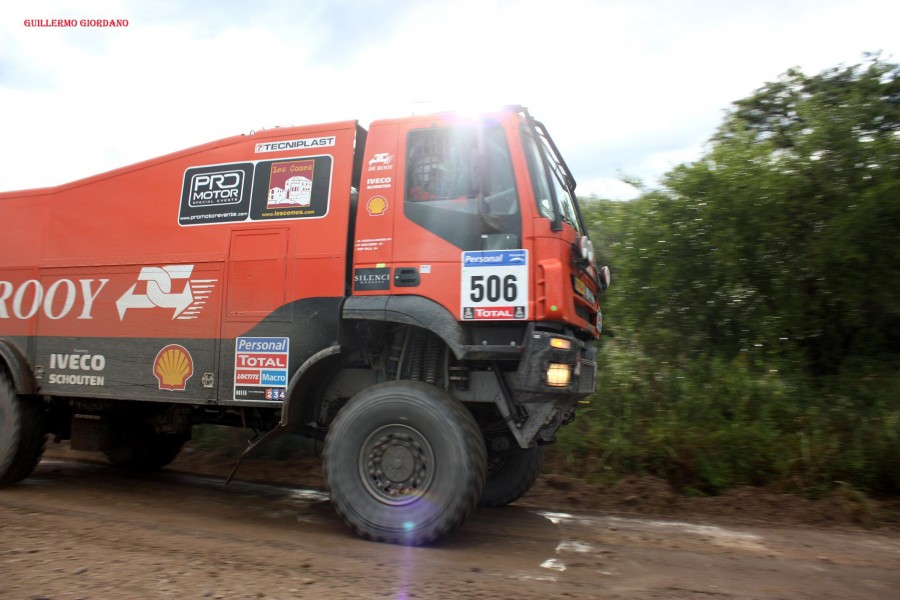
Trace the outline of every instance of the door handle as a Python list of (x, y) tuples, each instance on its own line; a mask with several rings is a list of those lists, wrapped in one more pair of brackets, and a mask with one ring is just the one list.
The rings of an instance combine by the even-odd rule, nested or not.
[(415, 268), (409, 268), (403, 267), (401, 268), (396, 268), (394, 272), (394, 285), (397, 287), (417, 287), (420, 283), (419, 271)]

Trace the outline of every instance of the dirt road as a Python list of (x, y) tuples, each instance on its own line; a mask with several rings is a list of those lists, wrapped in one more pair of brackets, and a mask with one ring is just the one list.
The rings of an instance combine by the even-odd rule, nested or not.
[(130, 598), (365, 598), (418, 599), (481, 598), (525, 599), (570, 598), (651, 599), (894, 599), (900, 591), (900, 533), (857, 530), (713, 525), (670, 520), (566, 512), (560, 507), (509, 506), (503, 509), (480, 510), (446, 542), (430, 548), (397, 547), (356, 539), (339, 521), (323, 493), (242, 481), (223, 489), (221, 478), (190, 475), (169, 470), (149, 475), (134, 475), (95, 464), (48, 458), (24, 483), (0, 491), (0, 599)]

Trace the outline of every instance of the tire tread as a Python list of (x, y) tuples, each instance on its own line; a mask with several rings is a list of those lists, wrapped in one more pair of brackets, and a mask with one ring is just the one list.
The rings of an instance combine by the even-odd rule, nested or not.
[[(44, 451), (46, 440), (43, 424), (43, 409), (37, 402), (18, 396), (7, 373), (0, 368), (0, 403), (7, 403), (13, 421), (11, 431), (12, 439), (6, 451), (13, 453), (8, 462), (0, 455), (0, 469), (6, 466), (0, 473), (0, 487), (14, 484), (28, 477), (34, 470), (40, 461)], [(0, 453), (5, 450), (0, 447)]]
[[(334, 493), (329, 484), (329, 467), (334, 464), (333, 451), (340, 440), (335, 440), (333, 436), (327, 436), (323, 454), (323, 468), (326, 482), (332, 495), (332, 503), (337, 513), (358, 536), (377, 542), (418, 546), (432, 543), (446, 536), (459, 527), (476, 507), (481, 496), (486, 475), (487, 457), (482, 435), (472, 415), (461, 403), (438, 388), (419, 382), (392, 382), (388, 384), (379, 384), (375, 387), (403, 383), (409, 386), (421, 386), (421, 390), (431, 390), (441, 392), (435, 395), (450, 411), (456, 423), (460, 424), (463, 443), (467, 450), (475, 454), (472, 461), (475, 471), (474, 476), (467, 482), (468, 488), (452, 506), (447, 507), (448, 514), (440, 521), (439, 526), (406, 533), (392, 534), (364, 526), (342, 508), (340, 501), (335, 501)], [(353, 410), (345, 410), (352, 407), (353, 399), (347, 405), (337, 416), (329, 429), (340, 431), (344, 425), (344, 421), (353, 418)], [(368, 390), (361, 393), (366, 394)]]

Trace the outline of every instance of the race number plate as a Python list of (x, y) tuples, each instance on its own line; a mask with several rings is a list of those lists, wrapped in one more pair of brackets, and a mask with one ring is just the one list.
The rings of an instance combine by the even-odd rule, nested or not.
[(524, 320), (528, 318), (529, 278), (528, 254), (526, 250), (497, 250), (495, 251), (470, 251), (462, 253), (461, 310), (461, 319), (466, 320)]

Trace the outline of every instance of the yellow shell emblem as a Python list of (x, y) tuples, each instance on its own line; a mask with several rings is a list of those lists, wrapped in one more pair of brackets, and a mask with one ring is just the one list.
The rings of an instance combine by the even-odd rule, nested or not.
[(388, 207), (388, 201), (382, 196), (374, 196), (368, 200), (366, 207), (367, 211), (370, 216), (380, 216), (384, 214)]
[(187, 380), (193, 375), (193, 362), (190, 354), (183, 346), (172, 344), (161, 349), (154, 362), (153, 372), (159, 382), (159, 389), (174, 391), (180, 391), (185, 389)]

